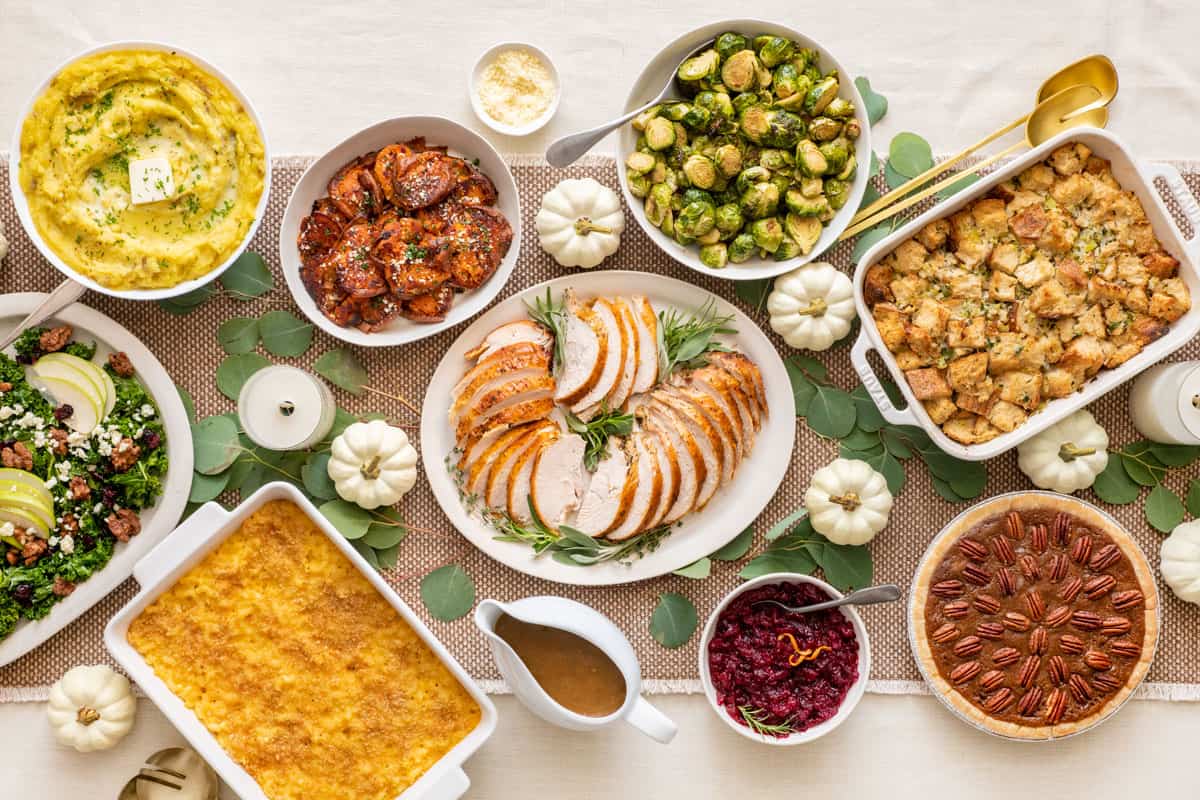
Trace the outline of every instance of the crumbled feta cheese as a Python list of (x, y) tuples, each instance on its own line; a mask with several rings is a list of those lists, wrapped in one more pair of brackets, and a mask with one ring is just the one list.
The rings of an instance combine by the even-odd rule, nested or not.
[(57, 479), (53, 477), (43, 482), (47, 489), (53, 489), (58, 483)]
[(12, 522), (5, 522), (0, 525), (0, 537), (13, 537), (16, 528)]
[(75, 547), (73, 536), (68, 534), (62, 537), (60, 541), (60, 551), (68, 555), (73, 554)]
[(60, 540), (59, 536), (51, 536), (48, 540), (48, 546), (53, 547), (59, 544)]
[(0, 407), (0, 420), (7, 420), (12, 417), (17, 413), (15, 409), (9, 406)]
[(60, 481), (65, 482), (69, 479), (71, 472), (71, 461), (60, 461), (55, 466), (56, 473)]
[(144, 404), (139, 410), (140, 414), (146, 419), (150, 419), (154, 417), (156, 413), (154, 407), (148, 404)]
[(100, 514), (103, 509), (103, 503), (98, 502), (94, 505), (92, 510), (94, 514)]

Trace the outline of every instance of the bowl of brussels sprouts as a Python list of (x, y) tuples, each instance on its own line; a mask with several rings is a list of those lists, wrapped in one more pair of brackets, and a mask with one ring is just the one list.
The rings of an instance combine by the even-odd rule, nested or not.
[(755, 20), (729, 20), (709, 24), (681, 36), (658, 53), (639, 74), (625, 105), (629, 112), (642, 105), (673, 77), (677, 96), (650, 107), (619, 131), (619, 148), (626, 161), (618, 171), (625, 198), (644, 231), (673, 259), (699, 272), (737, 281), (773, 277), (815, 259), (838, 240), (861, 202), (869, 179), (870, 132), (864, 104), (849, 74), (833, 56), (810, 37), (783, 25)]

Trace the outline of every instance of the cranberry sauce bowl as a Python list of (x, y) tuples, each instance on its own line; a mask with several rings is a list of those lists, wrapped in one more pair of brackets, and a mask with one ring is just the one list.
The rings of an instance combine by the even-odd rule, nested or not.
[(770, 745), (785, 746), (814, 741), (840, 725), (856, 707), (865, 689), (871, 667), (868, 636), (859, 614), (850, 606), (803, 614), (790, 613), (760, 600), (774, 600), (792, 606), (804, 606), (843, 596), (824, 581), (793, 573), (774, 573), (751, 580), (728, 594), (709, 617), (699, 647), (699, 667), (705, 694), (711, 707), (728, 726), (745, 737)]

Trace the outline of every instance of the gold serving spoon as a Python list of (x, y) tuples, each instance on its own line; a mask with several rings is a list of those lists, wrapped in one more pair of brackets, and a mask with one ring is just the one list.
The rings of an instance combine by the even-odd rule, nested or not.
[[(1099, 95), (1095, 100), (1078, 109), (1073, 113), (1085, 113), (1110, 104), (1117, 94), (1119, 87), (1117, 71), (1112, 62), (1105, 55), (1095, 54), (1068, 65), (1048, 78), (1040, 87), (1037, 96), (1037, 103), (1040, 104), (1065, 89), (1078, 85), (1094, 86)], [(925, 182), (940, 174), (972, 153), (1028, 122), (1034, 111), (1011, 122), (896, 188), (885, 194), (857, 212), (850, 222), (852, 226), (874, 215), (879, 211)]]
[(915, 194), (880, 211), (872, 216), (853, 224), (839, 237), (839, 241), (849, 238), (895, 215), (937, 192), (963, 179), (966, 175), (985, 168), (1025, 147), (1034, 147), (1067, 129), (1083, 126), (1105, 127), (1108, 117), (1107, 106), (1096, 105), (1102, 94), (1092, 85), (1077, 85), (1062, 90), (1041, 102), (1027, 118), (1024, 139), (981, 161), (967, 170), (952, 174)]

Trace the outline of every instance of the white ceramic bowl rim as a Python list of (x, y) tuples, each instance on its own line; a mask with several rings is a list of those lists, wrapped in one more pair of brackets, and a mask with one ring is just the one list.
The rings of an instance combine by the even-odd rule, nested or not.
[(850, 73), (829, 48), (802, 32), (784, 24), (751, 18), (743, 19), (716, 20), (678, 36), (653, 55), (639, 72), (622, 109), (626, 113), (646, 103), (661, 89), (668, 72), (647, 86), (648, 72), (674, 68), (680, 58), (706, 41), (730, 30), (749, 35), (768, 33), (786, 36), (818, 51), (823, 65), (839, 72), (839, 95), (849, 99), (855, 104), (855, 118), (859, 120), (863, 132), (855, 142), (855, 153), (859, 167), (851, 185), (846, 204), (823, 230), (820, 239), (809, 254), (780, 262), (755, 257), (746, 262), (715, 269), (700, 263), (697, 246), (682, 247), (647, 221), (640, 200), (631, 194), (623, 162), (636, 139), (628, 123), (620, 127), (616, 139), (619, 183), (626, 203), (640, 227), (659, 249), (680, 264), (703, 274), (728, 280), (754, 280), (774, 277), (817, 260), (835, 244), (860, 205), (870, 178), (871, 130), (864, 103)]
[[(10, 190), (19, 220), (26, 233), (44, 257), (69, 279), (82, 284), (99, 293), (128, 300), (157, 300), (183, 295), (215, 280), (239, 258), (255, 235), (264, 216), (271, 188), (271, 155), (266, 130), (253, 105), (235, 82), (211, 62), (187, 48), (152, 40), (131, 40), (104, 43), (75, 54), (57, 65), (37, 87), (17, 116), (11, 143), (9, 162)], [(88, 56), (110, 51), (139, 49), (172, 52), (190, 59), (199, 67), (221, 81), (241, 104), (258, 131), (264, 150), (264, 176), (262, 192), (255, 209), (255, 216), (240, 244), (225, 262), (203, 275), (168, 288), (123, 290), (106, 287), (70, 267), (47, 245), (33, 222), (19, 179), (20, 144), (22, 128), (35, 102), (45, 91), (53, 79), (68, 66)]]
[(779, 572), (760, 576), (746, 582), (729, 592), (715, 608), (707, 621), (701, 637), (698, 654), (699, 669), (705, 697), (710, 707), (726, 725), (745, 738), (771, 746), (790, 746), (811, 742), (833, 731), (848, 719), (863, 696), (870, 674), (871, 659), (869, 637), (861, 617), (853, 606), (842, 606), (838, 610), (851, 621), (859, 645), (858, 676), (847, 692), (834, 716), (817, 725), (781, 738), (762, 736), (732, 719), (722, 706), (717, 705), (707, 654), (717, 621), (733, 600), (745, 592), (763, 585), (778, 583), (812, 584), (822, 589), (832, 598), (841, 598), (844, 594), (824, 581), (814, 577), (797, 573)]
[[(468, 88), (472, 109), (480, 121), (498, 133), (513, 136), (523, 136), (528, 135), (544, 127), (556, 114), (561, 100), (562, 86), (560, 75), (553, 60), (545, 50), (529, 42), (517, 41), (502, 41), (491, 46), (482, 53), (471, 68), (469, 75)], [(516, 49), (528, 51), (538, 57), (550, 74), (555, 84), (553, 96), (549, 105), (542, 115), (523, 125), (509, 125), (492, 118), (483, 108), (477, 92), (478, 82), (482, 71), (495, 55), (505, 49)]]

